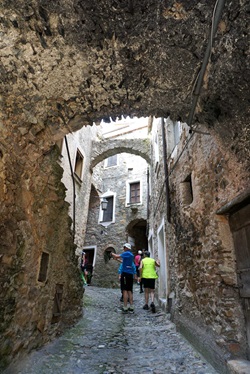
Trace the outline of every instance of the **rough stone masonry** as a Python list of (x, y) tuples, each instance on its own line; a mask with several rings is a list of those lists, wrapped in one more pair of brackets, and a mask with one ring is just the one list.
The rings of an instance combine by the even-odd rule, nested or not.
[[(213, 3), (203, 0), (195, 2), (189, 0), (156, 2), (152, 0), (128, 1), (93, 0), (89, 1), (3, 0), (0, 6), (0, 72), (1, 76), (0, 149), (0, 226), (1, 244), (0, 248), (1, 274), (1, 352), (4, 366), (11, 357), (40, 345), (47, 341), (81, 314), (79, 279), (74, 274), (74, 248), (68, 215), (68, 204), (64, 201), (65, 191), (61, 183), (62, 172), (57, 163), (58, 154), (53, 144), (67, 134), (100, 119), (123, 114), (142, 116), (151, 115), (176, 118), (186, 121), (192, 100), (192, 94), (208, 43), (213, 21)], [(249, 128), (247, 119), (249, 115), (249, 29), (249, 1), (239, 0), (225, 3), (201, 90), (194, 120), (212, 128), (225, 145), (248, 170), (249, 167)], [(41, 252), (50, 251), (51, 278), (47, 283), (37, 286), (38, 266)], [(56, 318), (55, 302), (59, 301), (62, 283), (65, 297), (64, 318), (60, 326), (51, 322), (51, 314)]]

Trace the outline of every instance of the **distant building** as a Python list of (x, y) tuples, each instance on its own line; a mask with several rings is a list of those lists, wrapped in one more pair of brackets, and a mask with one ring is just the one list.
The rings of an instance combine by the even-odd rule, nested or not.
[[(117, 272), (119, 265), (116, 261), (111, 260), (110, 252), (122, 253), (124, 242), (129, 242), (132, 246), (132, 252), (135, 253), (138, 249), (147, 248), (147, 222), (148, 182), (148, 164), (146, 160), (140, 156), (130, 153), (122, 152), (123, 138), (132, 150), (134, 139), (147, 139), (148, 133), (148, 119), (135, 120), (131, 120), (121, 121), (115, 124), (106, 126), (103, 124), (100, 131), (104, 142), (108, 143), (108, 139), (118, 141), (119, 147), (116, 152), (99, 163), (93, 169), (93, 177), (85, 240), (84, 249), (93, 261), (94, 269), (93, 284), (106, 287), (118, 287), (119, 285)], [(100, 202), (104, 197), (108, 203), (107, 210), (102, 210)]]

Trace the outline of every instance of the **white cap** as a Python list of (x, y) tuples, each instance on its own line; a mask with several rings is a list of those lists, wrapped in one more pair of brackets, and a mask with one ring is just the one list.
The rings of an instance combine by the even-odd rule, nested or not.
[(139, 249), (138, 254), (140, 254), (141, 256), (142, 252), (141, 249), (140, 251)]
[(122, 246), (128, 248), (130, 251), (131, 249), (131, 245), (128, 243), (126, 243)]

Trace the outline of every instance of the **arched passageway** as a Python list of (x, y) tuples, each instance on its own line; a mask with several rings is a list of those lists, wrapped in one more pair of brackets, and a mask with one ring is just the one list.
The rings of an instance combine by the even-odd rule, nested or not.
[[(210, 26), (214, 24), (214, 11), (212, 2), (182, 0), (177, 3), (171, 3), (150, 1), (120, 2), (115, 1), (112, 7), (107, 7), (106, 0), (73, 2), (67, 0), (56, 2), (46, 0), (41, 4), (34, 0), (30, 1), (20, 0), (17, 8), (15, 2), (4, 0), (0, 6), (3, 31), (3, 42), (1, 50), (1, 109), (0, 128), (1, 140), (0, 149), (1, 245), (1, 276), (3, 287), (1, 294), (2, 313), (0, 346), (3, 351), (3, 366), (21, 351), (26, 351), (45, 342), (64, 326), (73, 323), (81, 314), (81, 288), (75, 273), (74, 245), (72, 238), (71, 223), (68, 215), (69, 203), (65, 201), (65, 188), (61, 182), (62, 174), (60, 153), (54, 143), (65, 135), (85, 127), (89, 132), (93, 122), (109, 116), (130, 115), (181, 118), (183, 122), (187, 120), (190, 110), (193, 91), (199, 100), (194, 119), (195, 126), (193, 134), (199, 134), (199, 125), (205, 127), (200, 140), (204, 142), (203, 133), (212, 133), (219, 144), (216, 152), (212, 153), (211, 162), (216, 174), (216, 190), (225, 190), (229, 183), (220, 175), (232, 158), (236, 157), (238, 164), (235, 169), (249, 170), (249, 118), (248, 1), (219, 2), (223, 7), (218, 29), (214, 40), (210, 63), (206, 68), (202, 90), (197, 94), (195, 86), (211, 34)], [(86, 180), (78, 179), (78, 189), (88, 184)], [(229, 152), (227, 159), (217, 156), (225, 150)], [(211, 206), (204, 196), (205, 207), (204, 212)], [(179, 216), (175, 214), (176, 228), (180, 225)], [(190, 231), (192, 224), (188, 221), (185, 233)], [(240, 174), (230, 177), (236, 183)], [(238, 191), (244, 187), (235, 185), (233, 191)], [(173, 207), (174, 212), (178, 211), (178, 201)], [(191, 272), (189, 284), (193, 285)], [(204, 176), (210, 171), (204, 168)], [(176, 185), (186, 181), (184, 177)], [(180, 239), (178, 230), (174, 234)], [(76, 242), (81, 242), (78, 234)], [(193, 222), (199, 222), (200, 216)]]

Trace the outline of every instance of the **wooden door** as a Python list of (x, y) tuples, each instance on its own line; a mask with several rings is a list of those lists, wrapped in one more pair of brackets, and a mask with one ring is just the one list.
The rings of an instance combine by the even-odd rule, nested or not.
[(242, 300), (243, 309), (246, 323), (246, 331), (248, 343), (248, 359), (250, 359), (250, 204), (249, 204), (230, 216), (230, 226), (233, 236), (236, 254), (237, 271), (238, 279), (238, 284), (240, 296)]

